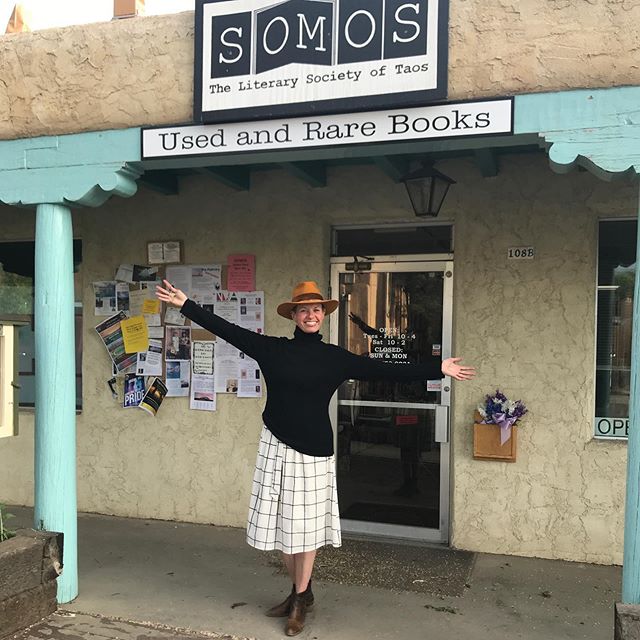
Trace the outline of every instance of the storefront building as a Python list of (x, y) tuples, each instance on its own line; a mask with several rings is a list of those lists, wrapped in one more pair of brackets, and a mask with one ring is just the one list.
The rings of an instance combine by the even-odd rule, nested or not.
[[(617, 3), (546, 5), (535, 3), (452, 3), (448, 6), (448, 77), (444, 107), (411, 104), (373, 105), (313, 117), (283, 114), (271, 119), (249, 107), (235, 123), (228, 114), (204, 133), (193, 124), (194, 14), (188, 13), (0, 37), (0, 190), (1, 319), (27, 322), (19, 332), (21, 404), (18, 435), (0, 440), (0, 501), (19, 505), (48, 500), (37, 480), (45, 474), (55, 425), (70, 437), (61, 465), (70, 468), (65, 491), (73, 494), (77, 468), (77, 508), (87, 512), (243, 526), (264, 399), (218, 393), (215, 414), (189, 410), (189, 398), (167, 398), (156, 416), (123, 408), (110, 390), (111, 363), (94, 327), (105, 318), (95, 315), (94, 282), (112, 281), (121, 264), (146, 264), (149, 241), (181, 241), (183, 265), (227, 264), (228, 255), (251, 254), (256, 260), (256, 290), (264, 291), (264, 332), (288, 336), (293, 328), (273, 311), (299, 280), (314, 279), (342, 303), (324, 330), (325, 339), (374, 357), (459, 355), (479, 369), (477, 379), (465, 384), (393, 385), (349, 382), (338, 392), (333, 408), (341, 508), (346, 531), (435, 542), (478, 551), (603, 563), (622, 562), (632, 333), (640, 155), (638, 44), (629, 25), (640, 17), (640, 8)], [(514, 463), (473, 459), (472, 430), (475, 406), (497, 387), (530, 409), (519, 430)], [(437, 217), (417, 217), (401, 180), (413, 169), (432, 164), (454, 180)], [(48, 312), (33, 326), (33, 306), (19, 307), (20, 289), (31, 290), (35, 275), (35, 306)], [(367, 140), (369, 124), (395, 127), (398, 137)], [(33, 390), (40, 354), (47, 354), (51, 375)], [(222, 147), (241, 130), (248, 131), (246, 149)], [(72, 428), (77, 427), (77, 456), (73, 454)], [(495, 130), (481, 131), (487, 113)]]

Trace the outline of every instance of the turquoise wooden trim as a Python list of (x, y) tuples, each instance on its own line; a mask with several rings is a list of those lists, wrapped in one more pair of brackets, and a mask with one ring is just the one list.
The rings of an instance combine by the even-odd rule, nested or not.
[(521, 95), (515, 96), (514, 113), (514, 134), (521, 135), (536, 133), (541, 137), (540, 144), (549, 148), (550, 165), (558, 172), (566, 172), (578, 165), (583, 167), (605, 180), (632, 174), (640, 174), (640, 86)]
[(9, 141), (0, 141), (0, 201), (10, 205), (33, 206), (43, 203), (53, 203), (72, 206), (99, 206), (113, 195), (128, 197), (136, 193), (137, 188), (136, 181), (143, 171), (138, 164), (140, 157), (140, 128), (96, 132)]
[(35, 460), (35, 499), (34, 528), (64, 533), (64, 572), (58, 580), (58, 602), (67, 604), (78, 595), (77, 546), (76, 449), (76, 419), (74, 313), (73, 240), (71, 213), (69, 207), (53, 204), (42, 204), (37, 207), (35, 253), (35, 297), (34, 302), (36, 359)]
[(629, 604), (640, 604), (640, 370), (640, 267), (640, 205), (637, 243), (636, 274), (634, 291), (630, 397), (629, 416), (630, 420), (627, 450), (627, 471), (623, 557), (622, 602)]

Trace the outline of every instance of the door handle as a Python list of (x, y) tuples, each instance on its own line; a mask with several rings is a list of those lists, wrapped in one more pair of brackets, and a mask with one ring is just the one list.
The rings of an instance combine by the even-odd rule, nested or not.
[(449, 431), (448, 410), (448, 406), (437, 406), (435, 410), (435, 441), (441, 443), (449, 443)]

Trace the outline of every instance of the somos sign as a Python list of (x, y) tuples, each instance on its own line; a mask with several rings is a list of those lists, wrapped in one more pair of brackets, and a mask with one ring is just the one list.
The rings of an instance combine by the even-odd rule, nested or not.
[(213, 122), (415, 105), (446, 98), (448, 0), (253, 0), (197, 0), (194, 103), (194, 119), (199, 122)]

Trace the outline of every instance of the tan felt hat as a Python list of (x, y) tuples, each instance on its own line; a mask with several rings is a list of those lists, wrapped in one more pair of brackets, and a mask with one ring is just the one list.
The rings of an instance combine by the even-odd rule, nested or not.
[(283, 317), (291, 319), (291, 312), (297, 305), (304, 304), (323, 304), (327, 315), (336, 310), (339, 305), (338, 300), (324, 299), (315, 281), (305, 281), (299, 283), (294, 287), (291, 300), (280, 304), (277, 308), (277, 313)]

